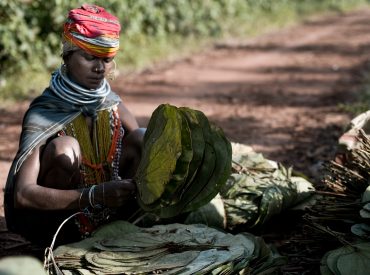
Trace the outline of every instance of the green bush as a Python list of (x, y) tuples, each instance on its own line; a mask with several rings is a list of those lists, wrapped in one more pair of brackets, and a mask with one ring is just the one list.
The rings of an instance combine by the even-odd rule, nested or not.
[[(280, 26), (291, 20), (299, 19), (305, 15), (319, 11), (332, 10), (338, 10), (369, 2), (367, 0), (216, 0), (98, 0), (93, 2), (104, 7), (118, 17), (121, 21), (122, 26), (121, 39), (122, 50), (125, 54), (117, 62), (123, 61), (126, 66), (145, 66), (151, 61), (165, 56), (169, 53), (184, 49), (185, 41), (199, 41), (218, 38), (228, 35), (249, 35), (254, 32), (263, 30), (267, 26), (273, 24)], [(81, 5), (82, 1), (72, 0), (0, 0), (0, 65), (0, 98), (11, 95), (16, 98), (29, 94), (30, 85), (37, 91), (41, 83), (29, 83), (26, 78), (22, 81), (18, 76), (32, 71), (33, 74), (45, 74), (60, 64), (60, 42), (62, 26), (69, 10)]]

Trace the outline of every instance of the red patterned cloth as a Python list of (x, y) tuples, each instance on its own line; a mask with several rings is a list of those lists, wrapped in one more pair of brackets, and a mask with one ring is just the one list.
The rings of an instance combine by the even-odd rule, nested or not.
[(64, 29), (63, 36), (66, 41), (81, 48), (92, 55), (99, 57), (114, 57), (119, 48), (119, 35), (121, 28), (119, 21), (116, 17), (109, 13), (103, 8), (96, 5), (83, 4), (80, 8), (74, 9), (69, 12), (68, 18), (64, 25)]

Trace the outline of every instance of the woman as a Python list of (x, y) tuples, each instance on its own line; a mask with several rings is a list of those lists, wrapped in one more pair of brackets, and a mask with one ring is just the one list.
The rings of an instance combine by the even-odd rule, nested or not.
[(32, 241), (48, 245), (61, 222), (74, 213), (87, 208), (89, 215), (79, 215), (74, 223), (69, 221), (58, 237), (62, 243), (77, 240), (82, 236), (87, 235), (100, 224), (119, 214), (127, 217), (132, 213), (130, 209), (134, 202), (135, 185), (132, 179), (140, 159), (141, 145), (144, 130), (139, 128), (138, 123), (117, 95), (111, 89), (105, 77), (114, 69), (114, 57), (118, 51), (120, 26), (118, 19), (99, 6), (91, 5), (84, 5), (80, 8), (71, 10), (64, 25), (63, 38), (63, 65), (52, 74), (50, 85), (42, 94), (32, 102), (24, 117), (19, 149), (8, 176), (5, 194), (5, 212), (7, 225), (10, 230), (21, 234)]

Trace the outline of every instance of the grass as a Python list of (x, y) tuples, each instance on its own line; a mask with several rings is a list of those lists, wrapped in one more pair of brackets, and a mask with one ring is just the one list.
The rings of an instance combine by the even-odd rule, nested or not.
[(369, 110), (370, 108), (370, 68), (368, 68), (368, 70), (362, 72), (363, 74), (362, 84), (361, 85), (358, 92), (356, 93), (355, 100), (352, 102), (339, 105), (339, 108), (344, 111), (349, 113), (354, 117), (360, 114)]
[(124, 37), (122, 42), (123, 48), (116, 59), (117, 63), (122, 71), (141, 70), (156, 63), (171, 61), (191, 54), (212, 46), (217, 42), (224, 41), (229, 39), (244, 40), (291, 25), (298, 24), (310, 17), (327, 14), (340, 13), (369, 5), (367, 1), (359, 0), (338, 0), (336, 1), (322, 1), (326, 3), (313, 5), (312, 3), (307, 4), (297, 4), (297, 6), (277, 5), (275, 9), (271, 12), (267, 12), (262, 10), (256, 10), (240, 18), (224, 18), (222, 31), (220, 35), (216, 37), (185, 37), (177, 36), (155, 37), (138, 36), (132, 37)]

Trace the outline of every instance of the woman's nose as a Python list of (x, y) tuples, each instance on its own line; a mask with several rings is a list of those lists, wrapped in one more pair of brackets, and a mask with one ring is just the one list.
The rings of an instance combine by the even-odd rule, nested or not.
[(98, 59), (96, 62), (94, 69), (95, 72), (100, 73), (104, 73), (105, 71), (105, 65), (104, 60), (102, 60)]

